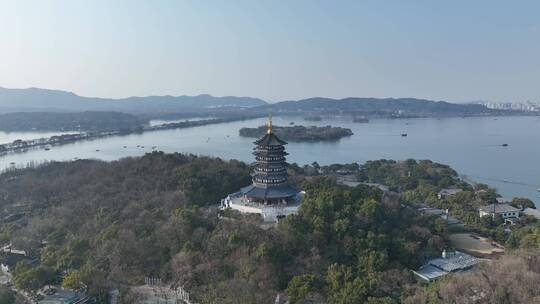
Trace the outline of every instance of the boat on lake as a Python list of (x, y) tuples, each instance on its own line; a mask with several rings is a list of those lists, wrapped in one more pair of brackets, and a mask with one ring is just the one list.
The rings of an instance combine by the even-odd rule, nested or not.
[(408, 136), (407, 133), (402, 133), (401, 136), (403, 137), (407, 137)]

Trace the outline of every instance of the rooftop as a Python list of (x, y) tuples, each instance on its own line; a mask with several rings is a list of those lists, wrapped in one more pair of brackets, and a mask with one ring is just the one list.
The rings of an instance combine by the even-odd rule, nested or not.
[(249, 197), (253, 197), (263, 199), (282, 199), (292, 197), (296, 195), (299, 192), (291, 186), (287, 185), (280, 187), (276, 187), (260, 188), (253, 185), (248, 186), (243, 188), (240, 191)]
[(480, 207), (479, 210), (488, 213), (502, 213), (515, 212), (519, 212), (520, 210), (507, 204), (491, 204), (489, 205)]
[(360, 184), (368, 185), (366, 186), (376, 187), (380, 189), (380, 190), (384, 192), (388, 192), (390, 190), (388, 186), (382, 184), (376, 183), (371, 183), (363, 182)]
[(428, 264), (423, 266), (418, 270), (413, 272), (417, 275), (423, 279), (427, 281), (432, 281), (447, 274), (447, 272), (440, 269), (431, 265)]
[(288, 143), (280, 139), (273, 133), (268, 133), (263, 136), (263, 137), (259, 139), (254, 142), (256, 145), (273, 146), (279, 145), (279, 146), (287, 144)]
[(417, 209), (422, 213), (428, 215), (438, 215), (436, 216), (444, 215), (446, 214), (445, 210), (437, 208), (425, 207), (424, 207)]
[(6, 253), (2, 254), (4, 255), (2, 259), (2, 264), (8, 267), (8, 268), (12, 268), (15, 267), (18, 262), (26, 262), (32, 265), (36, 264), (38, 261), (37, 259), (33, 259), (24, 255), (19, 254), (15, 253)]
[(367, 186), (379, 188), (380, 190), (384, 192), (388, 192), (390, 190), (388, 186), (381, 184), (378, 183), (360, 182), (356, 180), (356, 177), (352, 176), (338, 176), (337, 181), (337, 183), (346, 186), (353, 187), (357, 187), (357, 186), (362, 184)]
[(50, 295), (46, 295), (43, 299), (38, 302), (40, 304), (64, 304), (79, 303), (76, 301), (83, 299), (84, 295), (80, 293), (73, 291), (62, 289), (57, 289), (54, 294)]
[(443, 188), (445, 189), (441, 189), (438, 194), (441, 195), (454, 195), (463, 191), (462, 189), (454, 188)]
[(418, 270), (413, 272), (418, 276), (423, 279), (427, 281), (431, 281), (455, 271), (461, 271), (469, 269), (478, 263), (478, 259), (474, 257), (464, 253), (457, 251), (450, 253), (444, 253), (444, 257), (439, 258), (431, 260), (423, 266)]
[(438, 258), (430, 261), (429, 264), (442, 270), (447, 272), (451, 272), (459, 270), (464, 270), (470, 268), (478, 263), (477, 259), (467, 254), (460, 252), (456, 251), (456, 252), (445, 258)]

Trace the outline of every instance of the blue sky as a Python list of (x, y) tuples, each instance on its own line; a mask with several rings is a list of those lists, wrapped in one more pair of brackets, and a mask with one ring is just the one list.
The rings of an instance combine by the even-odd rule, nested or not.
[(321, 96), (338, 98), (352, 96), (394, 97), (413, 97), (462, 102), (477, 100), (516, 101), (540, 101), (540, 1), (344, 1), (190, 1), (78, 0), (52, 1), (0, 0), (0, 87), (37, 87), (68, 90), (84, 96), (117, 97), (155, 95), (195, 95), (200, 94), (253, 96), (273, 101)]

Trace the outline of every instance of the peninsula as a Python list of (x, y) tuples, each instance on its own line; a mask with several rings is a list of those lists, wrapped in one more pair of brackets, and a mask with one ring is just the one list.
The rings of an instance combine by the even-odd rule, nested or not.
[(184, 121), (168, 123), (154, 126), (136, 126), (132, 128), (113, 130), (108, 130), (92, 131), (69, 134), (56, 135), (51, 137), (26, 140), (18, 139), (10, 143), (0, 144), (0, 156), (9, 153), (25, 152), (29, 149), (42, 148), (47, 150), (54, 146), (58, 146), (84, 140), (94, 140), (112, 136), (124, 136), (132, 134), (138, 134), (146, 132), (175, 129), (180, 129), (215, 124), (252, 119), (258, 116), (231, 116), (226, 118), (216, 118), (191, 121), (188, 120)]

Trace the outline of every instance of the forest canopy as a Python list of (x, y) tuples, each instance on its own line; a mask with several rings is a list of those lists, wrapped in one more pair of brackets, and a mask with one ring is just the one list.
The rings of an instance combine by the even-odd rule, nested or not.
[[(10, 171), (0, 175), (0, 203), (4, 210), (26, 209), (27, 220), (2, 225), (1, 234), (4, 242), (12, 242), (15, 247), (27, 250), (40, 261), (39, 266), (16, 265), (14, 283), (21, 289), (34, 290), (61, 277), (61, 285), (69, 289), (87, 285), (91, 294), (103, 300), (110, 286), (134, 286), (144, 284), (144, 277), (157, 277), (174, 286), (183, 286), (197, 303), (273, 303), (278, 293), (294, 303), (398, 303), (409, 297), (431, 297), (430, 292), (416, 291), (418, 285), (410, 270), (419, 267), (427, 257), (438, 255), (446, 247), (447, 227), (439, 218), (422, 216), (412, 207), (415, 197), (434, 192), (441, 187), (462, 185), (456, 173), (446, 166), (427, 161), (373, 161), (360, 166), (356, 164), (321, 167), (290, 165), (291, 180), (307, 193), (299, 213), (286, 218), (273, 228), (263, 224), (259, 217), (219, 211), (216, 207), (220, 199), (251, 182), (249, 165), (238, 161), (189, 155), (155, 152), (141, 157), (109, 162), (86, 160), (48, 164), (32, 168)], [(404, 197), (396, 192), (383, 192), (377, 188), (361, 184), (355, 187), (343, 186), (332, 175), (316, 176), (320, 173), (339, 168), (354, 171), (360, 179), (371, 182), (385, 182), (393, 189), (409, 196)], [(131, 303), (129, 289), (123, 288), (121, 302)], [(307, 172), (316, 172), (307, 178)]]

